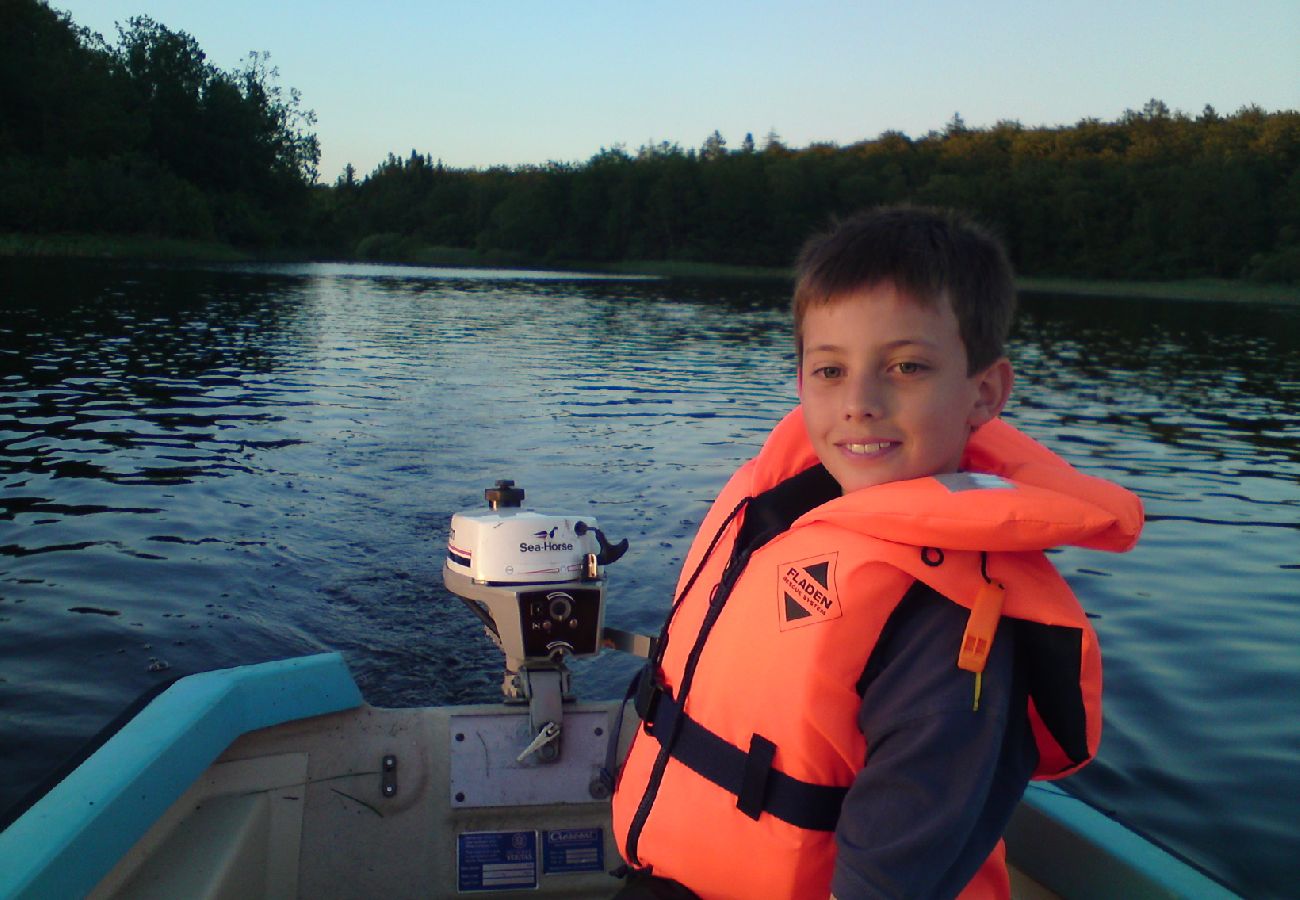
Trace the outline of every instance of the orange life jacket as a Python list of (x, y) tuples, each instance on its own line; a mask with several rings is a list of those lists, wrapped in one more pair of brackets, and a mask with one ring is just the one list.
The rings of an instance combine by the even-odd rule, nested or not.
[[(840, 799), (869, 754), (869, 738), (858, 731), (859, 681), (885, 622), (916, 579), (961, 605), (973, 608), (959, 664), (971, 670), (974, 696), (988, 643), (1000, 615), (1025, 620), (1051, 645), (1031, 679), (1029, 714), (1040, 756), (1035, 778), (1053, 778), (1072, 773), (1094, 756), (1100, 736), (1101, 668), (1096, 637), (1074, 595), (1041, 551), (1064, 544), (1119, 551), (1134, 545), (1143, 520), (1140, 502), (1124, 489), (1078, 472), (1045, 448), (999, 420), (988, 423), (971, 438), (960, 473), (885, 484), (849, 493), (813, 509), (751, 555), (729, 592), (719, 590), (747, 500), (816, 464), (798, 408), (779, 423), (758, 455), (733, 475), (702, 524), (684, 566), (652, 685), (642, 684), (641, 724), (622, 769), (613, 801), (613, 828), (626, 861), (682, 883), (704, 897), (827, 898), (835, 857), (833, 832)], [(962, 896), (1008, 896), (1001, 844)]]

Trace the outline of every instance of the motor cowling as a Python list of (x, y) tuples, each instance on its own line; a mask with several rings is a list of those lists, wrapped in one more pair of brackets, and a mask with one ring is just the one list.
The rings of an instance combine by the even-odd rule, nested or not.
[(520, 505), (493, 505), (492, 497), (500, 494), (502, 486), (517, 493), (521, 503), (524, 492), (508, 480), (484, 491), (489, 497), (488, 509), (458, 513), (452, 516), (448, 545), (447, 565), (449, 570), (484, 584), (537, 584), (582, 580), (588, 569), (587, 557), (599, 555), (601, 548), (596, 536), (596, 523), (593, 518), (567, 514), (542, 513), (524, 508)]
[(443, 578), (447, 588), (471, 604), (507, 657), (508, 669), (522, 663), (556, 660), (566, 656), (588, 656), (600, 653), (604, 606), (604, 562), (611, 561), (610, 548), (591, 516), (540, 512), (523, 507), (524, 491), (505, 479), (484, 492), (488, 508), (453, 514)]

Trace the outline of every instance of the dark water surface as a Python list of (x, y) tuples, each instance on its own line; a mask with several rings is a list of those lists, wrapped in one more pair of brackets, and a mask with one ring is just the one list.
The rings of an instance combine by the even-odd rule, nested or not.
[[(472, 617), (442, 589), (439, 573), (450, 514), (480, 504), (485, 484), (513, 476), (538, 507), (594, 513), (612, 537), (629, 536), (633, 550), (613, 568), (609, 624), (640, 631), (657, 630), (690, 537), (716, 490), (795, 400), (783, 286), (646, 282), (509, 273), (330, 265), (196, 270), (11, 262), (0, 265), (0, 810), (10, 804), (145, 688), (174, 675), (330, 649), (343, 651), (369, 700), (382, 706), (494, 700), (499, 663)], [(1142, 495), (1151, 519), (1139, 549), (1125, 557), (1071, 550), (1053, 557), (1096, 620), (1106, 658), (1106, 728), (1100, 760), (1067, 785), (1252, 896), (1293, 896), (1300, 784), (1300, 307), (1026, 297), (1013, 349), (1019, 382), (1007, 417), (1091, 473), (1116, 480)], [(580, 667), (577, 682), (586, 695), (614, 697), (634, 664), (611, 655)]]

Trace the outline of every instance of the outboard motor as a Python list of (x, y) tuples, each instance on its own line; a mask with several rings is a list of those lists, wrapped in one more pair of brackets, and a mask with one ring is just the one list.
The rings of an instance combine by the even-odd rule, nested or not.
[(443, 575), (446, 587), (462, 599), (484, 623), (488, 635), (507, 658), (502, 690), (507, 703), (528, 703), (532, 739), (518, 756), (519, 762), (532, 755), (540, 763), (559, 759), (564, 700), (572, 698), (567, 658), (597, 656), (605, 646), (623, 646), (631, 636), (621, 632), (608, 633), (604, 626), (605, 566), (619, 559), (629, 547), (626, 539), (612, 546), (591, 516), (533, 511), (523, 507), (525, 492), (506, 479), (485, 490), (486, 508), (453, 514)]

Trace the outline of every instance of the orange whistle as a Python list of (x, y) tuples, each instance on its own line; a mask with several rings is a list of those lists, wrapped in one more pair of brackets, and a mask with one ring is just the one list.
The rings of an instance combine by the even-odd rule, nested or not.
[(963, 636), (957, 664), (961, 669), (978, 673), (982, 673), (987, 661), (1003, 606), (1004, 590), (1000, 584), (989, 582), (981, 588), (974, 601)]

